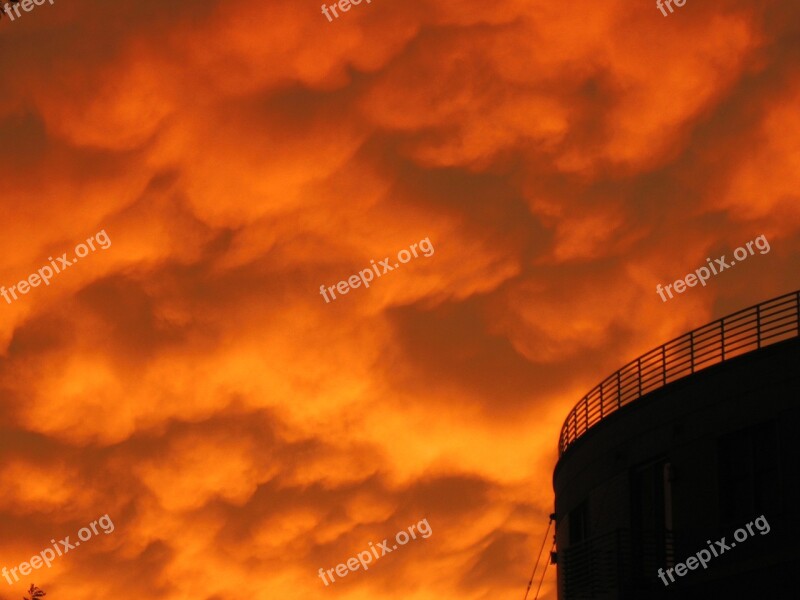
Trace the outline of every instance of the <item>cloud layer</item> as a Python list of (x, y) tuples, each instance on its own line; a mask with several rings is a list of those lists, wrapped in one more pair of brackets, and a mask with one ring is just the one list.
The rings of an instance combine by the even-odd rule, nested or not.
[[(568, 6), (540, 0), (365, 2), (330, 24), (316, 4), (279, 0), (237, 2), (55, 0), (0, 26), (0, 47), (6, 60), (0, 79), (0, 142), (8, 149), (0, 189), (0, 283), (9, 287), (103, 228), (113, 243), (9, 305), (0, 299), (0, 408), (1, 564), (13, 567), (107, 512), (116, 527), (7, 589), (0, 597), (18, 597), (31, 578), (55, 600), (103, 597), (224, 600), (247, 593), (254, 598), (497, 599), (522, 594), (552, 507), (551, 476), (561, 420), (582, 394), (624, 362), (676, 335), (731, 311), (798, 288), (800, 141), (797, 8), (789, 3), (691, 2), (666, 19), (653, 5), (578, 0)], [(773, 249), (664, 305), (654, 290), (763, 233)], [(425, 517), (434, 533), (326, 588), (316, 575)], [(436, 250), (328, 304), (318, 292), (428, 236)], [(550, 575), (543, 598), (555, 599)]]

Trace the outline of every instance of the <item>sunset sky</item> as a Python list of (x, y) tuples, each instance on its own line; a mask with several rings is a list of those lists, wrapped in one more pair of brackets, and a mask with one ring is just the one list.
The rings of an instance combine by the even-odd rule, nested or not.
[[(103, 230), (112, 242), (9, 303), (0, 298), (0, 567), (11, 569), (107, 513), (115, 526), (11, 585), (0, 577), (0, 600), (18, 600), (33, 582), (52, 600), (311, 600), (521, 600), (553, 506), (552, 477), (561, 423), (582, 395), (625, 362), (678, 334), (739, 309), (800, 287), (800, 6), (788, 0), (688, 2), (665, 18), (652, 1), (435, 0), (363, 2), (329, 23), (318, 2), (302, 0), (54, 0), (0, 23), (0, 144), (5, 154), (0, 191), (0, 285), (9, 288)], [(762, 234), (772, 247), (665, 303), (654, 291)], [(326, 587), (317, 575), (425, 518), (433, 532)], [(326, 303), (319, 286), (332, 286), (427, 238), (434, 250)], [(553, 568), (539, 598), (555, 600)]]

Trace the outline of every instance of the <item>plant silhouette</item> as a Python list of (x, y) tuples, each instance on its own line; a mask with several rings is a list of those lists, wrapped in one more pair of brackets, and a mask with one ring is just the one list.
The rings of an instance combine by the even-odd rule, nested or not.
[(47, 594), (45, 592), (33, 584), (32, 583), (28, 592), (28, 596), (23, 598), (23, 600), (38, 600)]

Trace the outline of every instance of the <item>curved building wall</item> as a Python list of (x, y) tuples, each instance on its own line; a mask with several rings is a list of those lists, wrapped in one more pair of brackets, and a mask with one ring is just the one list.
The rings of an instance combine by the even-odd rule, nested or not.
[[(740, 597), (800, 598), (800, 452), (800, 337), (734, 358), (671, 384), (640, 399), (596, 425), (567, 449), (555, 469), (557, 563), (560, 599), (599, 598), (705, 598), (710, 594)], [(754, 534), (709, 560), (680, 576), (675, 567), (700, 551), (730, 545), (736, 530), (749, 525)], [(725, 537), (724, 546), (713, 543)]]

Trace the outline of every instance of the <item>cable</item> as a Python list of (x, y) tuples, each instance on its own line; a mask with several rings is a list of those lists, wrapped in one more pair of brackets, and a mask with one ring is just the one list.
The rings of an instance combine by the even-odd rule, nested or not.
[[(546, 561), (544, 569), (542, 573), (534, 600), (538, 600), (539, 594), (544, 578), (545, 574), (550, 563), (550, 561)], [(556, 545), (555, 541), (554, 541), (552, 546), (551, 547), (551, 552)]]
[[(523, 600), (527, 600), (528, 595), (534, 579), (535, 575), (541, 556), (542, 550), (543, 550), (549, 534), (550, 528), (552, 526), (553, 518), (551, 517), (548, 524), (547, 530), (543, 539), (543, 541), (538, 554), (537, 553), (537, 558), (532, 574), (525, 593)], [(546, 571), (546, 565), (545, 568)]]

